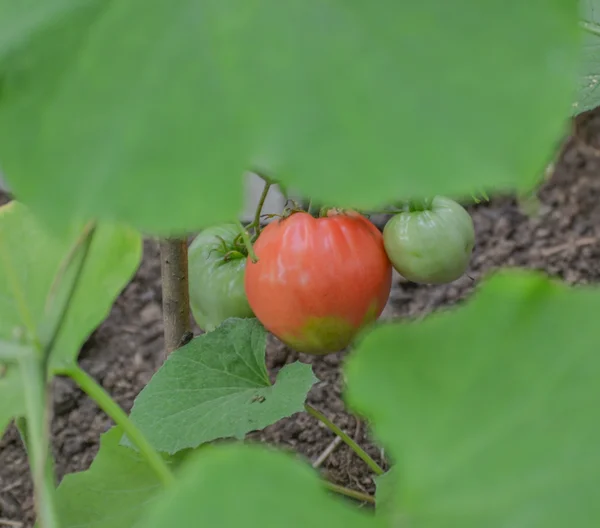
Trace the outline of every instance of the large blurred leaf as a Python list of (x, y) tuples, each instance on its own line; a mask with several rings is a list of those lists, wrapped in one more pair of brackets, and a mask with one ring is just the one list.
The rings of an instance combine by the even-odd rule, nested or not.
[[(243, 2), (235, 5), (189, 0), (183, 2), (126, 0), (117, 2), (90, 0), (64, 14), (0, 64), (3, 81), (0, 102), (0, 145), (0, 160), (12, 192), (53, 219), (65, 219), (77, 214), (130, 221), (145, 228), (160, 229), (196, 227), (222, 220), (231, 220), (242, 209), (242, 178), (248, 156), (239, 139), (243, 131), (234, 117), (236, 110), (229, 102), (229, 85), (219, 70), (222, 66), (215, 38), (226, 24), (243, 15)], [(75, 120), (61, 114), (65, 111), (79, 117)], [(229, 16), (223, 20), (217, 18), (220, 14)], [(156, 213), (168, 209), (169, 215)]]
[(600, 105), (600, 0), (580, 0), (580, 5), (583, 19), (582, 24), (585, 33), (584, 37), (582, 53), (583, 62), (580, 74), (580, 88), (576, 103), (573, 107), (573, 113), (578, 114), (584, 111), (592, 109)]
[[(51, 333), (74, 276), (73, 266), (64, 267), (64, 263), (84, 227), (80, 223), (72, 225), (69, 230), (61, 233), (49, 232), (41, 221), (36, 217), (21, 203), (13, 202), (0, 208), (0, 339), (8, 342), (15, 341), (16, 337), (23, 334), (29, 339), (37, 338), (43, 346)], [(83, 342), (108, 314), (115, 299), (137, 269), (141, 256), (141, 239), (139, 233), (129, 228), (106, 223), (97, 227), (79, 283), (51, 356), (50, 365), (53, 370), (71, 364), (75, 359)], [(59, 280), (54, 281), (58, 273)]]
[(329, 497), (315, 472), (309, 466), (287, 454), (268, 450), (263, 447), (237, 444), (217, 447), (207, 456), (197, 455), (186, 467), (182, 468), (178, 484), (152, 503), (136, 526), (147, 528), (174, 526), (181, 528), (194, 528), (201, 525), (218, 527), (305, 528), (382, 528), (384, 523), (352, 505), (344, 504), (339, 497)]
[(12, 419), (21, 416), (25, 415), (25, 407), (24, 394), (22, 388), (22, 381), (18, 367), (14, 364), (4, 364), (0, 360), (0, 439)]
[(125, 447), (118, 445), (123, 432), (120, 428), (114, 427), (101, 436), (99, 451), (88, 471), (66, 475), (59, 485), (56, 496), (57, 512), (63, 528), (72, 528), (86, 526), (97, 528), (130, 528), (161, 491), (161, 483), (153, 471), (138, 453)]
[(90, 2), (90, 0), (53, 0), (49, 1), (33, 0), (5, 0), (0, 3), (0, 58), (14, 48), (23, 43), (34, 33), (44, 27), (57, 21), (64, 13), (77, 6)]
[(445, 528), (500, 528), (521, 526), (529, 528), (596, 527), (600, 519), (600, 449), (600, 423), (596, 414), (600, 404), (600, 326), (595, 322), (600, 309), (600, 291), (587, 289), (570, 289), (533, 273), (515, 272), (494, 276), (465, 307), (429, 317), (423, 323), (386, 324), (366, 334), (347, 363), (348, 399), (353, 408), (371, 418), (375, 433), (396, 460), (395, 509), (386, 510), (391, 515), (404, 514), (410, 527)]
[(48, 24), (0, 64), (2, 91), (0, 98), (0, 157), (11, 189), (54, 221), (76, 214), (123, 220), (157, 233), (194, 229), (233, 218), (242, 208), (242, 172), (257, 167), (318, 202), (370, 207), (415, 194), (466, 194), (477, 188), (530, 186), (552, 152), (575, 92), (579, 38), (576, 3), (569, 0), (490, 0), (486, 2), (431, 0), (417, 2), (338, 0), (207, 0), (203, 1), (89, 0)]
[(391, 519), (390, 515), (398, 514), (398, 509), (396, 505), (395, 497), (397, 493), (396, 487), (398, 482), (398, 471), (397, 467), (392, 467), (389, 471), (374, 478), (376, 486), (376, 515)]
[(276, 384), (271, 386), (265, 364), (266, 331), (256, 319), (229, 318), (214, 330), (200, 336), (173, 352), (136, 399), (130, 416), (157, 450), (172, 453), (220, 438), (233, 437), (242, 439), (246, 433), (263, 428), (287, 416), (302, 411), (308, 391), (317, 380), (312, 371), (311, 366), (297, 362), (280, 369)]

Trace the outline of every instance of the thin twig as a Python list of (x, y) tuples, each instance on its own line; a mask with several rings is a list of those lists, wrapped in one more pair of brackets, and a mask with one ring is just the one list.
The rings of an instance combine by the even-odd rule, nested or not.
[(359, 437), (361, 433), (361, 423), (360, 419), (356, 418), (356, 427), (354, 435), (354, 439), (357, 443), (359, 441)]
[(165, 349), (167, 355), (177, 349), (184, 335), (191, 330), (190, 319), (188, 273), (188, 247), (186, 239), (177, 239), (167, 238), (160, 240), (160, 252), (162, 287), (162, 303), (164, 327)]
[(19, 480), (13, 482), (0, 489), (0, 494), (5, 493), (23, 484), (23, 479), (19, 479)]
[(595, 244), (598, 242), (598, 239), (594, 237), (586, 237), (573, 241), (572, 241), (548, 248), (544, 248), (540, 250), (541, 256), (548, 257), (561, 252), (571, 249), (575, 249)]
[(305, 410), (312, 416), (320, 421), (335, 434), (341, 437), (344, 442), (370, 467), (372, 471), (378, 475), (382, 475), (384, 471), (357, 443), (322, 413), (310, 405), (305, 403)]
[(375, 504), (375, 499), (373, 496), (357, 491), (334, 484), (328, 481), (323, 481), (325, 487), (331, 491), (354, 499), (362, 502), (366, 502), (371, 504)]
[(313, 463), (312, 466), (315, 469), (320, 467), (331, 454), (339, 445), (342, 441), (342, 438), (340, 436), (336, 436), (332, 442), (328, 446), (319, 456)]
[(12, 527), (16, 528), (20, 528), (25, 525), (23, 523), (19, 521), (15, 521), (7, 519), (0, 518), (0, 525), (3, 525)]

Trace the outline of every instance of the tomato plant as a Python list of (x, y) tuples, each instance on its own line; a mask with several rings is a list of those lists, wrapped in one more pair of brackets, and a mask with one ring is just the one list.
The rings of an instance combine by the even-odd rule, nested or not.
[(190, 306), (195, 319), (202, 330), (209, 331), (213, 330), (226, 319), (232, 317), (252, 317), (253, 313), (248, 303), (244, 289), (244, 274), (246, 266), (245, 246), (235, 241), (241, 237), (238, 227), (234, 224), (226, 224), (207, 228), (197, 235), (189, 247), (189, 274)]
[[(389, 294), (392, 264), (409, 280), (428, 283), (449, 282), (464, 273), (473, 247), (473, 226), (465, 210), (453, 202), (475, 192), (531, 192), (573, 112), (599, 105), (598, 0), (507, 1), (323, 2), (260, 0), (152, 1), (0, 0), (0, 160), (5, 179), (18, 202), (0, 211), (0, 433), (14, 419), (30, 461), (39, 528), (104, 528), (226, 526), (316, 528), (462, 527), (589, 528), (600, 522), (596, 489), (600, 487), (599, 429), (595, 410), (600, 402), (597, 313), (600, 309), (599, 288), (575, 289), (532, 273), (511, 273), (485, 282), (475, 297), (459, 308), (418, 321), (377, 321)], [(163, 314), (168, 357), (128, 413), (75, 360), (87, 337), (101, 322), (140, 261), (142, 232), (173, 244), (173, 255), (187, 255), (187, 235), (200, 232), (189, 249), (189, 263), (161, 253), (161, 264), (175, 268), (163, 285)], [(297, 458), (243, 442), (247, 433), (304, 410), (344, 441), (378, 478), (376, 495), (342, 487)], [(386, 474), (356, 439), (304, 401), (315, 378), (311, 363), (295, 362), (281, 368), (274, 383), (265, 365), (268, 330), (298, 351), (320, 354), (350, 348), (343, 370), (345, 404), (364, 419), (394, 465)], [(102, 436), (97, 456), (88, 470), (66, 475), (56, 487), (49, 384), (54, 376), (70, 377), (116, 425)], [(260, 208), (273, 182), (334, 209), (324, 218), (293, 208), (262, 229)], [(344, 210), (368, 211), (411, 197), (440, 195), (427, 208), (399, 213), (379, 232), (365, 217)], [(266, 185), (252, 224), (234, 223), (242, 204), (241, 174), (248, 170), (263, 173)], [(190, 340), (188, 291), (196, 320), (206, 332)], [(329, 491), (375, 507), (375, 511), (332, 499)]]
[(254, 247), (259, 262), (254, 263), (248, 258), (245, 279), (245, 287), (249, 303), (257, 317), (274, 335), (298, 351), (319, 354), (339, 351), (346, 347), (362, 327), (378, 318), (386, 304), (391, 286), (392, 267), (384, 249), (382, 235), (373, 224), (363, 216), (329, 210), (326, 217), (314, 218), (307, 213), (297, 212), (286, 218), (269, 224), (261, 233)]
[(385, 248), (396, 270), (407, 279), (414, 282), (439, 284), (453, 281), (460, 277), (467, 269), (475, 241), (475, 233), (472, 219), (468, 212), (457, 202), (448, 198), (437, 196), (432, 199), (410, 204), (407, 211), (395, 215), (385, 225), (383, 233)]

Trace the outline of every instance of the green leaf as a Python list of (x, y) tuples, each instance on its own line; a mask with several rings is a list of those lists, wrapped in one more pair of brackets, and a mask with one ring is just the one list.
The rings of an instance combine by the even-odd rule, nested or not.
[[(575, 1), (565, 0), (511, 2), (492, 0), (485, 2), (433, 0), (406, 2), (237, 0), (167, 1), (126, 0), (115, 2), (89, 0), (54, 18), (1, 62), (0, 155), (11, 190), (54, 222), (64, 221), (73, 211), (85, 217), (118, 219), (159, 235), (195, 229), (235, 218), (242, 210), (242, 172), (253, 169), (271, 176), (316, 202), (367, 209), (416, 195), (468, 195), (473, 188), (499, 189), (530, 188), (563, 131), (562, 125), (575, 95), (580, 34)], [(169, 215), (156, 214), (168, 206)]]
[[(63, 266), (83, 229), (83, 223), (73, 223), (68, 230), (60, 232), (49, 231), (40, 219), (21, 203), (14, 201), (0, 208), (0, 340), (19, 343), (22, 336), (31, 343), (43, 346), (51, 333), (74, 276), (73, 266)], [(78, 286), (51, 355), (50, 366), (52, 371), (71, 364), (76, 358), (83, 342), (107, 316), (115, 299), (137, 269), (141, 256), (141, 238), (138, 232), (126, 227), (105, 223), (97, 227)]]
[(5, 341), (0, 339), (0, 361), (15, 362), (21, 355), (29, 353), (33, 353), (31, 347), (26, 345), (15, 342)]
[(573, 106), (573, 114), (578, 114), (587, 110), (593, 109), (600, 105), (600, 2), (597, 0), (580, 0), (580, 7), (582, 11), (582, 26), (584, 31), (582, 53), (582, 61), (579, 80), (580, 80), (579, 89), (576, 102)]
[(569, 526), (593, 527), (600, 518), (597, 490), (600, 486), (600, 423), (596, 418), (600, 400), (600, 357), (598, 350), (600, 327), (595, 321), (600, 310), (600, 293), (597, 288), (570, 288), (533, 272), (515, 271), (498, 274), (485, 282), (476, 296), (461, 307), (432, 315), (420, 323), (384, 324), (364, 335), (346, 366), (348, 389), (346, 397), (352, 408), (371, 419), (376, 437), (385, 445), (396, 462), (399, 481), (394, 493), (396, 513), (406, 515), (409, 526), (435, 528), (497, 528), (511, 526), (562, 528)]
[(50, 1), (32, 0), (21, 0), (15, 1), (7, 0), (0, 2), (0, 58), (25, 42), (35, 32), (54, 22), (66, 12), (76, 6), (90, 0), (54, 0)]
[(250, 431), (264, 428), (282, 418), (301, 411), (308, 391), (317, 380), (312, 372), (310, 365), (295, 363), (281, 368), (275, 385), (271, 386), (265, 365), (266, 331), (256, 319), (229, 318), (214, 330), (200, 336), (173, 352), (136, 399), (130, 417), (157, 450), (173, 453), (185, 448), (192, 448), (219, 438), (233, 437), (241, 439)]
[(87, 471), (65, 475), (56, 492), (56, 504), (61, 526), (65, 528), (85, 527), (104, 528), (130, 528), (162, 490), (161, 484), (154, 472), (137, 452), (119, 445), (119, 441), (122, 435), (122, 430), (116, 426), (101, 436), (99, 452)]
[[(73, 3), (74, 8), (49, 23), (0, 65), (3, 82), (0, 100), (0, 143), (11, 138), (0, 152), (0, 158), (10, 189), (24, 201), (40, 211), (54, 224), (79, 213), (83, 218), (117, 219), (154, 232), (200, 228), (236, 218), (243, 208), (243, 176), (249, 157), (235, 107), (229, 103), (229, 83), (219, 71), (223, 57), (214, 54), (224, 26), (244, 13), (244, 4), (224, 7), (190, 0), (175, 5), (165, 0), (154, 1), (151, 9), (142, 1), (109, 2), (100, 0)], [(78, 123), (62, 114), (67, 109), (72, 114), (79, 113)], [(156, 214), (168, 205), (169, 215)], [(69, 207), (56, 206), (68, 201)]]
[(328, 495), (314, 470), (299, 460), (286, 453), (273, 451), (261, 446), (232, 444), (217, 447), (207, 456), (197, 455), (182, 469), (176, 486), (166, 492), (150, 506), (136, 526), (147, 528), (174, 526), (181, 528), (195, 527), (199, 524), (218, 527), (237, 527), (242, 526), (268, 528), (307, 528), (382, 528), (384, 524), (364, 511), (345, 503), (341, 498)]
[(399, 472), (397, 467), (392, 467), (389, 471), (381, 475), (374, 477), (376, 488), (376, 515), (386, 521), (389, 526), (394, 526), (402, 527), (408, 522), (402, 513), (396, 506), (396, 502), (395, 498), (398, 492), (398, 485), (400, 478)]
[(18, 366), (14, 364), (4, 364), (0, 361), (0, 439), (6, 428), (13, 419), (25, 415), (25, 401), (20, 373)]

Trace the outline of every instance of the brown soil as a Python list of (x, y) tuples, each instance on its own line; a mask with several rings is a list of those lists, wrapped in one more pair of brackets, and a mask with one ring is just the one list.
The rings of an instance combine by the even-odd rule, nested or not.
[[(471, 207), (477, 233), (477, 244), (468, 275), (449, 285), (423, 286), (396, 280), (384, 317), (412, 317), (426, 314), (442, 306), (451, 305), (467, 297), (483, 274), (500, 266), (518, 266), (542, 270), (571, 284), (597, 282), (600, 278), (600, 180), (597, 176), (600, 159), (589, 136), (600, 137), (590, 131), (598, 122), (587, 115), (577, 140), (567, 142), (550, 179), (539, 193), (542, 205), (537, 217), (526, 217), (513, 197), (494, 198), (491, 203)], [(134, 279), (116, 302), (109, 317), (88, 340), (81, 353), (81, 365), (107, 389), (126, 410), (130, 410), (135, 397), (160, 365), (162, 349), (161, 297), (157, 248), (153, 242), (147, 241), (143, 262)], [(109, 419), (68, 380), (58, 379), (54, 383), (54, 403), (55, 417), (52, 428), (54, 451), (59, 479), (66, 473), (86, 469), (97, 451), (99, 436), (112, 425)], [(298, 360), (312, 364), (319, 381), (311, 390), (308, 401), (325, 413), (366, 448), (375, 459), (385, 465), (379, 448), (369, 443), (367, 427), (345, 412), (340, 395), (342, 387), (340, 369), (345, 353), (318, 358), (295, 354), (272, 338), (268, 348), (267, 363), (274, 376), (284, 364)], [(12, 426), (0, 442), (0, 518), (21, 522), (32, 527), (33, 512), (32, 491), (26, 457), (16, 430)], [(334, 435), (305, 413), (298, 413), (248, 437), (295, 450), (313, 462), (334, 439)], [(372, 493), (374, 489), (371, 471), (342, 443), (323, 463), (322, 470), (329, 479), (344, 486)]]

